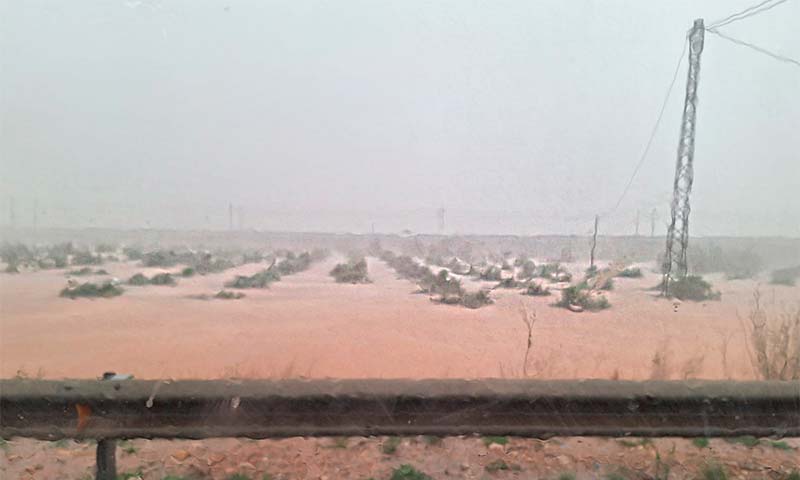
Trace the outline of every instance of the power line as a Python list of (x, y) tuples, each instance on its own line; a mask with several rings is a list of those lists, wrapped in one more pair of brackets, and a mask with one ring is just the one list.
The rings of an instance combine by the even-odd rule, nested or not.
[(708, 28), (709, 29), (717, 28), (741, 20), (745, 19), (771, 9), (787, 1), (787, 0), (765, 0), (760, 3), (730, 15), (722, 19), (712, 23)]
[(795, 59), (774, 53), (768, 50), (750, 43), (734, 38), (722, 33), (715, 29), (708, 29), (707, 31), (716, 35), (733, 43), (750, 48), (758, 52), (768, 56), (776, 60), (794, 65), (800, 67), (800, 61)]
[(613, 208), (603, 216), (608, 216), (614, 213), (617, 209), (626, 195), (640, 169), (646, 159), (664, 114), (670, 97), (680, 70), (680, 67), (686, 54), (688, 43), (688, 36), (683, 43), (683, 48), (677, 63), (670, 83), (664, 98), (662, 105), (655, 123), (645, 147), (637, 164), (622, 193)]

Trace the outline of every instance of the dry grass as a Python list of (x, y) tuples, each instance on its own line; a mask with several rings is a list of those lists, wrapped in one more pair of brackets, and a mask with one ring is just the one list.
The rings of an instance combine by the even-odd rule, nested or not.
[(749, 322), (748, 339), (750, 360), (758, 375), (765, 380), (800, 380), (800, 305), (792, 308), (775, 305), (774, 301), (769, 305), (764, 305), (760, 292), (757, 288), (753, 294), (753, 299), (748, 317)]

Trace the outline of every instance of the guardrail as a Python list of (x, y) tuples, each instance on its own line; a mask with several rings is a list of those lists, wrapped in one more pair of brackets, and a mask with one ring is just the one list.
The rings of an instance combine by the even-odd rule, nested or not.
[(44, 440), (96, 438), (98, 442), (98, 479), (114, 468), (114, 438), (179, 438), (198, 439), (214, 437), (272, 438), (293, 436), (452, 435), (470, 434), (523, 436), (545, 438), (553, 436), (800, 436), (800, 382), (662, 381), (633, 382), (596, 380), (576, 381), (504, 380), (387, 380), (170, 381), (114, 380), (103, 381), (81, 380), (0, 380), (0, 437), (24, 436)]

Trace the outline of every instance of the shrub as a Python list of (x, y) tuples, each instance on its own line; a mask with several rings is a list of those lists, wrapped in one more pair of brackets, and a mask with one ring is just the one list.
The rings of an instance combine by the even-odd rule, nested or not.
[(568, 309), (572, 306), (578, 306), (585, 310), (596, 311), (609, 308), (610, 304), (605, 296), (593, 296), (591, 291), (584, 284), (580, 284), (567, 287), (561, 291), (561, 300), (555, 305)]
[(441, 295), (444, 297), (456, 296), (460, 298), (463, 294), (461, 283), (458, 279), (450, 277), (448, 270), (442, 269), (433, 279), (428, 287), (428, 293)]
[(98, 269), (94, 271), (95, 276), (96, 275), (109, 275), (109, 273), (107, 270), (103, 269)]
[(123, 252), (129, 260), (133, 260), (134, 261), (143, 259), (143, 252), (140, 248), (136, 247), (129, 246), (123, 248)]
[(128, 279), (128, 285), (141, 286), (148, 285), (150, 282), (146, 276), (141, 273), (137, 273)]
[(396, 453), (397, 449), (401, 442), (400, 437), (393, 436), (386, 439), (386, 440), (382, 445), (381, 449), (384, 454), (392, 454)]
[(269, 284), (276, 281), (280, 281), (281, 276), (275, 268), (272, 266), (269, 268), (261, 271), (251, 276), (236, 276), (235, 279), (226, 283), (224, 287), (241, 289), (254, 288), (267, 288)]
[(642, 278), (643, 274), (640, 268), (628, 267), (619, 272), (616, 276), (624, 278)]
[(215, 294), (215, 298), (228, 300), (231, 299), (240, 299), (245, 297), (245, 294), (240, 292), (233, 292), (222, 290)]
[(535, 296), (547, 296), (551, 295), (550, 290), (546, 287), (539, 283), (531, 282), (523, 293), (526, 295)]
[(65, 288), (60, 292), (60, 296), (74, 299), (78, 297), (92, 297), (109, 298), (123, 294), (123, 289), (111, 282), (105, 282), (99, 285), (87, 282), (76, 286), (69, 286)]
[(502, 269), (494, 265), (491, 265), (486, 268), (480, 272), (479, 277), (481, 280), (490, 281), (498, 281), (502, 280)]
[(149, 282), (151, 285), (166, 286), (172, 286), (177, 284), (172, 274), (168, 273), (159, 273), (152, 277)]
[(515, 279), (510, 277), (511, 278), (506, 278), (500, 281), (494, 288), (504, 288), (508, 289), (519, 288), (523, 286), (523, 284)]
[(347, 263), (342, 264), (338, 264), (330, 271), (330, 275), (333, 276), (337, 283), (349, 283), (353, 284), (364, 283), (370, 283), (370, 279), (368, 277), (367, 265), (366, 261), (363, 257), (358, 260), (351, 260)]
[(144, 266), (151, 267), (171, 267), (179, 262), (179, 258), (176, 252), (164, 250), (155, 250), (157, 251), (148, 252), (142, 255), (141, 260)]
[(460, 302), (464, 307), (472, 309), (476, 309), (489, 304), (493, 303), (493, 302), (487, 290), (480, 290), (477, 292), (473, 292), (465, 293), (462, 297)]
[(536, 265), (533, 261), (529, 260), (525, 260), (521, 265), (521, 269), (517, 276), (520, 279), (524, 279), (524, 280), (533, 278), (536, 274)]
[(691, 275), (677, 279), (670, 280), (669, 287), (669, 292), (670, 296), (683, 300), (701, 301), (708, 300), (717, 300), (721, 297), (721, 293), (713, 291), (711, 284), (699, 276)]
[(90, 267), (84, 267), (77, 270), (73, 270), (66, 272), (67, 275), (74, 276), (85, 276), (90, 275), (94, 272), (93, 271)]
[(117, 246), (112, 244), (106, 243), (100, 243), (95, 246), (95, 251), (98, 253), (111, 253), (116, 251), (117, 250)]
[(311, 265), (312, 261), (311, 256), (307, 251), (297, 256), (287, 257), (287, 258), (279, 262), (276, 267), (278, 271), (281, 275), (290, 275), (307, 269)]
[(181, 273), (180, 273), (182, 277), (191, 277), (195, 275), (196, 274), (196, 270), (192, 267), (186, 267), (182, 269)]
[(72, 265), (99, 265), (103, 263), (103, 260), (101, 256), (88, 251), (80, 251), (73, 254), (72, 261)]
[(800, 278), (800, 266), (796, 266), (772, 271), (770, 283), (775, 285), (795, 286), (797, 278)]

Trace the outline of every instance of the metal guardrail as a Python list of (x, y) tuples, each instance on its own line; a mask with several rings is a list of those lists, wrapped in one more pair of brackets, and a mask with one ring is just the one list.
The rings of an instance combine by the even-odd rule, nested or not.
[(637, 382), (594, 380), (585, 381), (491, 380), (382, 380), (172, 381), (117, 380), (109, 375), (107, 381), (77, 380), (52, 381), (34, 380), (0, 380), (0, 436), (7, 438), (18, 436), (49, 440), (65, 438), (97, 438), (98, 442), (98, 478), (114, 478), (114, 438), (187, 438), (234, 437), (267, 438), (295, 436), (452, 435), (471, 434), (537, 437), (566, 436), (800, 436), (800, 382), (662, 381)]

